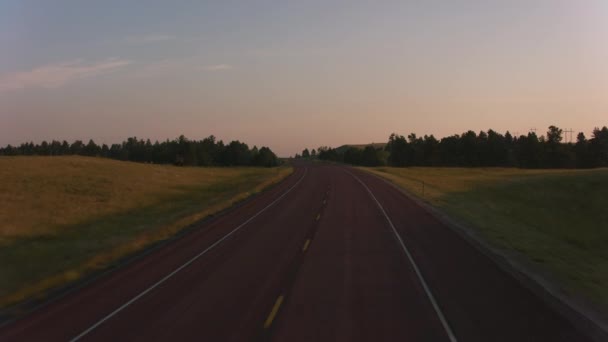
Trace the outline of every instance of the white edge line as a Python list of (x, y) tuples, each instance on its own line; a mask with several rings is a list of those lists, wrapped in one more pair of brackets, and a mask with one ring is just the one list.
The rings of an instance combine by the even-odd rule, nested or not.
[(185, 263), (173, 271), (127, 302), (104, 317), (86, 330), (70, 340), (70, 342), (74, 342), (79, 340), (95, 329), (109, 319), (139, 299), (163, 283), (188, 266), (200, 257), (218, 245), (230, 236), (239, 230), (262, 213), (275, 204), (289, 193), (303, 180), (309, 170), (305, 167), (305, 172), (299, 180), (279, 197), (258, 212), (254, 215), (231, 231)]
[(393, 232), (409, 260), (433, 307), (443, 326), (445, 331), (451, 342), (458, 342), (450, 327), (446, 319), (426, 282), (421, 273), (410, 252), (404, 243), (401, 237), (383, 207), (369, 188), (364, 182), (351, 172), (344, 170), (352, 176), (366, 189), (381, 211), (391, 227)]

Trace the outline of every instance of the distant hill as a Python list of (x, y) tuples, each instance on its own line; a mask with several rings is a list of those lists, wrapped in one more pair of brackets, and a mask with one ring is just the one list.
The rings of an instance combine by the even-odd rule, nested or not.
[(364, 149), (366, 146), (371, 145), (377, 149), (381, 148), (383, 149), (386, 145), (388, 143), (372, 143), (370, 144), (347, 144), (340, 146), (335, 149), (338, 153), (343, 153), (350, 148), (355, 147), (353, 148)]

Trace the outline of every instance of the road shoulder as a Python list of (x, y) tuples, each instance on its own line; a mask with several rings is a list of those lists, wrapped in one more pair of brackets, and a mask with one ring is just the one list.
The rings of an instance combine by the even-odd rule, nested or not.
[(608, 322), (594, 306), (584, 300), (569, 295), (560, 288), (548, 272), (533, 265), (523, 256), (514, 251), (499, 249), (491, 245), (483, 239), (470, 227), (465, 223), (453, 218), (441, 210), (433, 206), (387, 179), (363, 169), (357, 169), (383, 181), (396, 189), (455, 232), (480, 252), (488, 257), (501, 269), (511, 275), (545, 302), (554, 310), (558, 312), (572, 323), (575, 327), (584, 332), (595, 341), (608, 341)]

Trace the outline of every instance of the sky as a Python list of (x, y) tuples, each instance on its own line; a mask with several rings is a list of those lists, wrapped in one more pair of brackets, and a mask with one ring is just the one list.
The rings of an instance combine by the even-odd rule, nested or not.
[(594, 127), (608, 124), (608, 0), (543, 0), (313, 1), (230, 1), (160, 1), (0, 0), (0, 145), (17, 144), (27, 141), (93, 139), (98, 143), (118, 143), (132, 136), (154, 140), (174, 139), (181, 134), (196, 140), (212, 135), (225, 141), (240, 140), (252, 146), (268, 146), (280, 156), (290, 156), (307, 148), (387, 141), (390, 133), (444, 136), (488, 129), (525, 135), (532, 127), (543, 133), (550, 124), (590, 134)]

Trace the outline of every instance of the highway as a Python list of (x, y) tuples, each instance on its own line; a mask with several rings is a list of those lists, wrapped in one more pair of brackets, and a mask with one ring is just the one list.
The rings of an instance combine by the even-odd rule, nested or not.
[(1, 328), (0, 341), (343, 341), (588, 341), (569, 322), (444, 224), (392, 186), (374, 176), (345, 166), (302, 164), (286, 180), (239, 206), (203, 223), (189, 234), (129, 263)]

